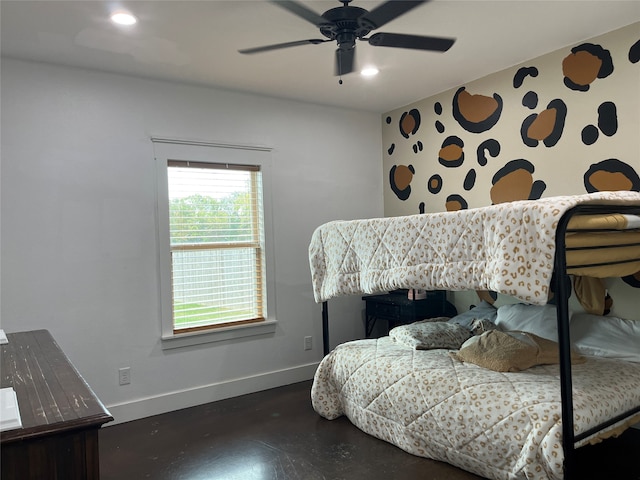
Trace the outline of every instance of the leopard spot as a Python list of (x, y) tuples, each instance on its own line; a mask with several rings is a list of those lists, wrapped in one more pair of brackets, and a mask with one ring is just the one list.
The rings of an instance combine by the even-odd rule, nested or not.
[(441, 176), (437, 174), (433, 174), (435, 175), (431, 176), (427, 183), (427, 188), (430, 193), (435, 194), (439, 193), (443, 185), (443, 181)]
[(478, 146), (477, 151), (477, 161), (479, 165), (484, 166), (487, 164), (488, 160), (485, 151), (492, 157), (496, 157), (500, 154), (501, 147), (500, 143), (494, 139), (489, 139), (484, 141)]
[(468, 204), (465, 199), (461, 196), (457, 194), (453, 194), (448, 196), (446, 200), (445, 206), (447, 211), (457, 211), (469, 208), (468, 207)]
[(415, 168), (411, 165), (407, 166), (403, 165), (394, 165), (391, 169), (389, 175), (390, 187), (399, 199), (404, 200), (408, 199), (411, 192), (411, 188), (410, 184), (415, 173)]
[(530, 200), (539, 199), (546, 188), (546, 184), (541, 181), (533, 181), (534, 166), (528, 161), (524, 159), (517, 159), (509, 162), (496, 173), (492, 180), (492, 186), (490, 194), (493, 204), (503, 203), (520, 200)]
[(552, 133), (555, 123), (556, 117), (556, 111), (547, 109), (539, 113), (527, 130), (527, 136), (536, 140), (542, 141)]
[(588, 193), (592, 193), (602, 191), (616, 191), (625, 190), (640, 191), (640, 178), (637, 172), (629, 165), (617, 159), (611, 158), (592, 165), (584, 175), (584, 182), (585, 188)]
[(533, 182), (533, 177), (527, 170), (519, 169), (506, 175), (496, 182), (491, 189), (491, 201), (495, 204), (499, 203), (512, 202), (516, 200), (526, 200), (529, 196)]
[(439, 155), (439, 163), (446, 167), (450, 167), (451, 168), (460, 166), (464, 161), (464, 142), (459, 137), (453, 136), (449, 136), (443, 143), (438, 155)]
[(602, 60), (588, 52), (584, 51), (579, 51), (569, 55), (563, 60), (562, 65), (563, 74), (573, 82), (578, 85), (589, 85), (595, 80), (602, 65)]
[(401, 116), (399, 123), (400, 132), (404, 138), (409, 138), (410, 135), (415, 135), (418, 130), (420, 126), (420, 112), (416, 109), (412, 109), (408, 112), (404, 112)]
[(460, 159), (463, 154), (463, 149), (456, 145), (449, 145), (442, 148), (439, 152), (439, 156), (441, 163), (446, 164)]
[(466, 130), (472, 133), (480, 133), (488, 130), (496, 124), (500, 117), (502, 111), (503, 103), (502, 98), (494, 92), (493, 97), (477, 94), (472, 95), (466, 91), (465, 87), (461, 87), (454, 96), (453, 101), (453, 115), (457, 122)]
[(413, 177), (413, 171), (404, 165), (401, 165), (396, 168), (394, 176), (394, 180), (397, 187), (401, 189), (404, 189), (409, 186)]
[(571, 54), (566, 57), (562, 62), (562, 68), (564, 76), (564, 83), (568, 88), (578, 91), (588, 91), (592, 82), (599, 78), (605, 78), (613, 72), (614, 68), (610, 52), (599, 45), (589, 43), (585, 43), (577, 46), (571, 49)]
[(524, 95), (524, 96), (522, 100), (522, 105), (532, 110), (533, 109), (537, 107), (538, 101), (538, 96), (536, 92), (530, 91)]
[(524, 80), (527, 76), (536, 77), (539, 73), (537, 67), (523, 67), (518, 70), (514, 76), (513, 81), (513, 87), (518, 88), (523, 85)]
[(610, 137), (616, 133), (618, 128), (617, 113), (617, 109), (615, 103), (611, 102), (603, 102), (598, 108), (598, 127), (603, 134)]
[(598, 171), (600, 172), (593, 173), (590, 178), (590, 182), (597, 188), (597, 191), (607, 191), (630, 190), (632, 185), (630, 180), (621, 172), (614, 172)]
[(465, 177), (463, 184), (463, 188), (467, 191), (471, 190), (474, 186), (476, 181), (476, 173), (475, 169), (471, 168)]
[(546, 109), (538, 114), (532, 114), (523, 121), (521, 128), (521, 137), (526, 146), (535, 147), (542, 141), (546, 147), (552, 147), (558, 142), (562, 135), (564, 128), (567, 111), (566, 103), (559, 99), (554, 99), (548, 104)]
[(495, 99), (482, 95), (471, 95), (466, 90), (461, 92), (458, 98), (458, 104), (460, 111), (464, 118), (472, 122), (477, 123), (485, 120), (497, 109), (498, 105)]
[(598, 128), (593, 125), (588, 125), (583, 128), (581, 134), (582, 142), (586, 145), (591, 145), (596, 142), (599, 136), (599, 132)]

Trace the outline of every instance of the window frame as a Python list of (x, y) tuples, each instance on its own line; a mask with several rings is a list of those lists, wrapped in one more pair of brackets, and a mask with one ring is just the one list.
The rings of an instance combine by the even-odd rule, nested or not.
[[(248, 165), (211, 163), (176, 160), (168, 160), (168, 172), (173, 168), (182, 169), (187, 171), (192, 168), (201, 172), (210, 171), (216, 174), (235, 171), (248, 174), (251, 196), (250, 239), (221, 242), (217, 241), (183, 242), (171, 242), (172, 287), (173, 291), (173, 322), (174, 334), (182, 334), (191, 331), (204, 330), (247, 323), (261, 322), (265, 320), (266, 293), (265, 288), (263, 208), (262, 181), (262, 173), (260, 165)], [(218, 323), (208, 321), (204, 324), (194, 324), (178, 328), (176, 321), (176, 277), (176, 255), (186, 252), (212, 252), (247, 250), (252, 250), (251, 258), (253, 263), (252, 275), (244, 280), (251, 280), (252, 286), (246, 296), (252, 295), (257, 309), (254, 316), (233, 320), (222, 321)]]
[[(161, 348), (166, 349), (275, 333), (276, 324), (274, 304), (275, 295), (272, 216), (271, 197), (271, 148), (262, 146), (254, 146), (180, 140), (157, 137), (152, 137), (156, 175), (156, 224), (158, 255), (158, 276), (159, 310), (161, 322)], [(264, 300), (266, 304), (264, 321), (232, 324), (208, 329), (174, 333), (173, 321), (170, 230), (169, 220), (168, 177), (168, 164), (172, 160), (206, 163), (229, 164), (252, 166), (259, 165), (262, 177), (264, 230), (264, 249), (266, 288), (264, 294)]]

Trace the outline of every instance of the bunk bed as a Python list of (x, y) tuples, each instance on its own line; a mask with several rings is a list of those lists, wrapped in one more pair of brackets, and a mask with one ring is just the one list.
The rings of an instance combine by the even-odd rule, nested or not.
[[(325, 356), (316, 373), (312, 390), (312, 404), (319, 414), (331, 419), (344, 414), (360, 429), (418, 455), (445, 461), (488, 478), (575, 479), (575, 448), (615, 435), (640, 420), (640, 359), (635, 362), (575, 355), (571, 345), (568, 300), (572, 277), (600, 278), (628, 276), (640, 271), (640, 194), (636, 192), (602, 192), (516, 202), (460, 211), (377, 219), (329, 222), (315, 230), (308, 250), (315, 300), (323, 305), (323, 329)], [(327, 300), (336, 296), (413, 288), (428, 290), (492, 290), (517, 298), (526, 305), (545, 306), (553, 292), (557, 315), (557, 365), (536, 365), (520, 372), (496, 371), (456, 358), (455, 347), (416, 350), (387, 337), (349, 342), (329, 352)]]

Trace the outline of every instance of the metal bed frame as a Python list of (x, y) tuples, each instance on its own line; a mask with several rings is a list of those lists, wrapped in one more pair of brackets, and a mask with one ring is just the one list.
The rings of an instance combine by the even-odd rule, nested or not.
[[(640, 405), (625, 413), (578, 435), (574, 434), (574, 423), (572, 389), (571, 356), (568, 301), (571, 290), (571, 281), (567, 273), (565, 236), (570, 218), (577, 214), (621, 213), (640, 214), (640, 207), (636, 206), (594, 205), (579, 205), (567, 211), (560, 220), (556, 232), (555, 279), (555, 293), (557, 297), (557, 318), (560, 366), (563, 443), (564, 457), (564, 478), (568, 480), (576, 478), (575, 455), (575, 443), (584, 439), (640, 411)], [(628, 261), (635, 261), (640, 260), (640, 244), (636, 243), (628, 246), (638, 246), (638, 258)], [(600, 266), (605, 264), (581, 265), (581, 267)]]
[[(575, 443), (580, 441), (622, 420), (640, 412), (640, 405), (621, 415), (615, 417), (578, 435), (574, 434), (574, 419), (572, 389), (571, 356), (568, 302), (571, 290), (571, 281), (567, 273), (565, 237), (568, 229), (568, 222), (574, 215), (616, 213), (624, 213), (640, 215), (640, 206), (630, 205), (594, 205), (588, 204), (576, 206), (567, 211), (559, 221), (556, 231), (556, 248), (554, 270), (554, 290), (557, 300), (557, 320), (560, 366), (563, 447), (564, 455), (564, 480), (576, 480)], [(325, 300), (322, 305), (323, 350), (325, 356), (330, 352), (328, 304)], [(629, 261), (640, 261), (640, 243), (634, 243), (627, 246), (638, 246), (638, 258)], [(605, 264), (588, 264), (581, 267), (607, 265)]]

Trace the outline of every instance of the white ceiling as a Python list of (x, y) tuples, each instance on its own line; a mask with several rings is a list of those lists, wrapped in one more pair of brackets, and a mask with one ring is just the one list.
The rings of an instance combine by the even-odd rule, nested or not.
[[(448, 52), (440, 53), (371, 46), (364, 42), (357, 42), (356, 66), (377, 65), (381, 72), (376, 78), (364, 78), (355, 73), (344, 76), (342, 86), (333, 75), (335, 43), (308, 45), (251, 55), (238, 54), (239, 49), (290, 41), (323, 38), (312, 24), (269, 2), (244, 0), (216, 1), (113, 1), (1, 0), (0, 5), (1, 29), (0, 45), (3, 56), (41, 61), (185, 83), (219, 87), (260, 94), (383, 113), (555, 50), (640, 21), (640, 1), (594, 0), (468, 0), (436, 0), (424, 4), (385, 25), (377, 31), (453, 37), (458, 39)], [(140, 19), (136, 26), (123, 28), (110, 24), (109, 15), (114, 9), (127, 9)], [(336, 0), (301, 1), (318, 14), (340, 5)], [(381, 1), (354, 0), (352, 5), (371, 10)]]

